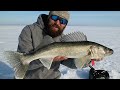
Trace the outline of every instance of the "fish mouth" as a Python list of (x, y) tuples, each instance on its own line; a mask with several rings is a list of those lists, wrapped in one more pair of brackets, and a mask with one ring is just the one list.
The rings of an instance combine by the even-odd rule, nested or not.
[(107, 54), (111, 55), (115, 52), (111, 49), (109, 50), (107, 50), (106, 53)]
[(111, 49), (110, 52), (112, 54), (115, 52)]

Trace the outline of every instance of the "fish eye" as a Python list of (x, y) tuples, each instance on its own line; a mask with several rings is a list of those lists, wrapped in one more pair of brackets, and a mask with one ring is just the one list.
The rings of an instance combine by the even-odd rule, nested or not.
[(98, 49), (101, 49), (99, 46)]
[(99, 47), (98, 48), (99, 51), (104, 51), (103, 48)]

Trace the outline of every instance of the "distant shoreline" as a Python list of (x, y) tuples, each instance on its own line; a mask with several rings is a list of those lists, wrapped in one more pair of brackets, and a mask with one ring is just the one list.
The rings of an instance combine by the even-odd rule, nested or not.
[[(90, 27), (120, 27), (120, 26), (109, 26), (103, 25), (105, 26), (97, 25), (67, 25), (67, 27), (71, 26), (69, 27), (73, 26), (77, 27), (77, 26)], [(30, 24), (0, 24), (0, 26), (25, 26)]]
[(27, 24), (0, 24), (0, 26), (25, 26)]

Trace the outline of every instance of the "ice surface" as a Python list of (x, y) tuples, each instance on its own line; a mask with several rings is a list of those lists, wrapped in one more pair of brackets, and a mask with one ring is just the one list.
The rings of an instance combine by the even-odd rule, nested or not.
[[(120, 27), (107, 27), (89, 26), (67, 26), (65, 32), (64, 32), (65, 34), (76, 31), (80, 31), (84, 33), (87, 37), (89, 41), (93, 41), (104, 45), (108, 47), (113, 49), (114, 50), (114, 54), (108, 57), (104, 58), (104, 60), (103, 61), (95, 62), (95, 65), (93, 67), (96, 69), (103, 69), (108, 71), (110, 75), (110, 79), (120, 79), (120, 62), (119, 58), (120, 54)], [(9, 79), (7, 78), (11, 79), (13, 76), (13, 71), (9, 64), (5, 61), (3, 55), (2, 57), (2, 52), (6, 50), (16, 50), (17, 48), (18, 41), (18, 37), (20, 33), (24, 26), (0, 26), (0, 79), (5, 79), (3, 78)], [(62, 74), (60, 78), (63, 79), (88, 79), (89, 73), (89, 69), (91, 68), (87, 67), (82, 69), (76, 69), (78, 70), (72, 69), (71, 69), (63, 65), (60, 65), (59, 71), (60, 70)]]

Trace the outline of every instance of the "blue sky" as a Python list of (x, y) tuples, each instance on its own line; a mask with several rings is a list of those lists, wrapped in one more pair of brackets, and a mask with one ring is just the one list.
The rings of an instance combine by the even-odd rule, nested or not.
[[(92, 25), (107, 26), (120, 26), (120, 11), (69, 11), (71, 16), (70, 17), (69, 23), (67, 24), (72, 25)], [(36, 22), (37, 19), (39, 15), (40, 14), (44, 13), (47, 14), (50, 12), (48, 11), (0, 11), (0, 24), (31, 24), (35, 22)]]

